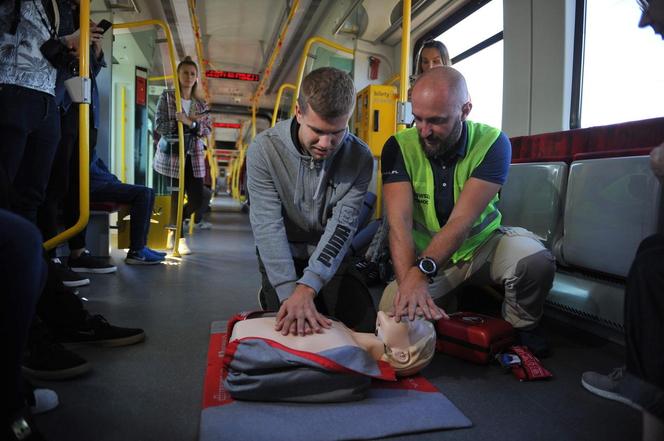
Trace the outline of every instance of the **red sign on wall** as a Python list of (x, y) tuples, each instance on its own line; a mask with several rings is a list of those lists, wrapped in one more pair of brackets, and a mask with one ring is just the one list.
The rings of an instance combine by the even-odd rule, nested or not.
[(148, 72), (147, 70), (137, 66), (136, 69), (136, 104), (140, 106), (144, 106), (147, 102), (148, 90)]
[(260, 80), (260, 76), (258, 74), (241, 72), (237, 72), (217, 70), (206, 70), (206, 78), (213, 78), (228, 79), (246, 81), (252, 81), (257, 82)]
[(212, 125), (216, 128), (222, 128), (239, 129), (241, 128), (241, 124), (237, 123), (226, 123), (218, 122), (220, 123), (215, 123)]

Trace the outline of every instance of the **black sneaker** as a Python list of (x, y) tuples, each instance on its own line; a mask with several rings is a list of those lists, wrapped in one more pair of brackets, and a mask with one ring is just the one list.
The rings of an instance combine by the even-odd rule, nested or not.
[(89, 371), (91, 367), (88, 362), (73, 352), (69, 351), (56, 341), (53, 336), (43, 323), (36, 323), (31, 329), (28, 345), (22, 368), (24, 374), (34, 379), (49, 380), (62, 380), (79, 376)]
[(90, 279), (82, 276), (73, 271), (63, 264), (59, 258), (51, 259), (52, 264), (49, 268), (54, 270), (56, 272), (56, 276), (61, 282), (64, 286), (69, 287), (78, 287), (85, 286), (90, 284)]
[(546, 339), (540, 327), (529, 330), (523, 330), (517, 329), (515, 340), (515, 344), (525, 346), (538, 358), (547, 358), (550, 354), (550, 348)]
[(141, 342), (145, 339), (145, 334), (142, 329), (134, 328), (124, 328), (111, 325), (103, 316), (98, 314), (88, 316), (83, 325), (76, 329), (59, 329), (55, 331), (57, 339), (62, 343), (83, 343), (109, 347), (127, 346)]
[(89, 251), (85, 250), (79, 257), (75, 258), (70, 256), (68, 260), (69, 268), (73, 271), (79, 273), (93, 273), (102, 274), (113, 273), (117, 271), (117, 267), (109, 263), (106, 259), (97, 257), (91, 256)]

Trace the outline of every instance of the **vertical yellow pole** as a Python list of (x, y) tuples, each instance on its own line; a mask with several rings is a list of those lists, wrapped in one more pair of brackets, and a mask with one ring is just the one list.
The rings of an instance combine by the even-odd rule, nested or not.
[[(87, 225), (89, 218), (89, 122), (90, 103), (79, 103), (79, 180), (80, 184), (79, 201), (79, 218), (75, 225), (45, 242), (43, 246), (48, 250), (55, 248), (59, 244), (79, 233)], [(80, 0), (79, 11), (80, 16), (79, 57), (79, 75), (84, 79), (89, 78), (90, 40), (90, 0)]]
[[(402, 25), (401, 54), (400, 76), (399, 81), (400, 81), (399, 100), (401, 103), (405, 103), (408, 99), (407, 95), (409, 86), (408, 81), (409, 77), (408, 70), (409, 72), (410, 50), (411, 13), (411, 0), (403, 0)], [(397, 125), (397, 131), (400, 131), (406, 128), (406, 125), (401, 123)]]
[(251, 137), (251, 141), (252, 139), (252, 142), (256, 135), (256, 107), (257, 105), (255, 101), (252, 105), (252, 117), (251, 124), (252, 122)]
[(120, 106), (121, 110), (121, 125), (120, 129), (121, 133), (120, 137), (121, 153), (121, 179), (123, 183), (127, 183), (126, 174), (126, 87), (122, 85), (121, 92)]

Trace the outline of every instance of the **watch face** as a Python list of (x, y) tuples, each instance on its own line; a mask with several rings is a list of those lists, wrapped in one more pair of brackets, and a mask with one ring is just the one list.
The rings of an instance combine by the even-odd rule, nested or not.
[(422, 271), (428, 274), (435, 272), (436, 268), (434, 262), (428, 259), (422, 259), (419, 264)]

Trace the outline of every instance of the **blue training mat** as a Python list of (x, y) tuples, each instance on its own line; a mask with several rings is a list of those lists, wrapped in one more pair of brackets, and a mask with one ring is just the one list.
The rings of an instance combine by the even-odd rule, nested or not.
[(214, 322), (212, 326), (199, 435), (199, 441), (245, 440), (260, 441), (296, 440), (319, 441), (370, 439), (429, 431), (471, 427), (472, 423), (461, 411), (429, 382), (421, 376), (406, 378), (396, 383), (375, 381), (366, 399), (355, 402), (318, 404), (245, 402), (233, 400), (223, 389), (221, 363), (226, 342), (224, 322)]

